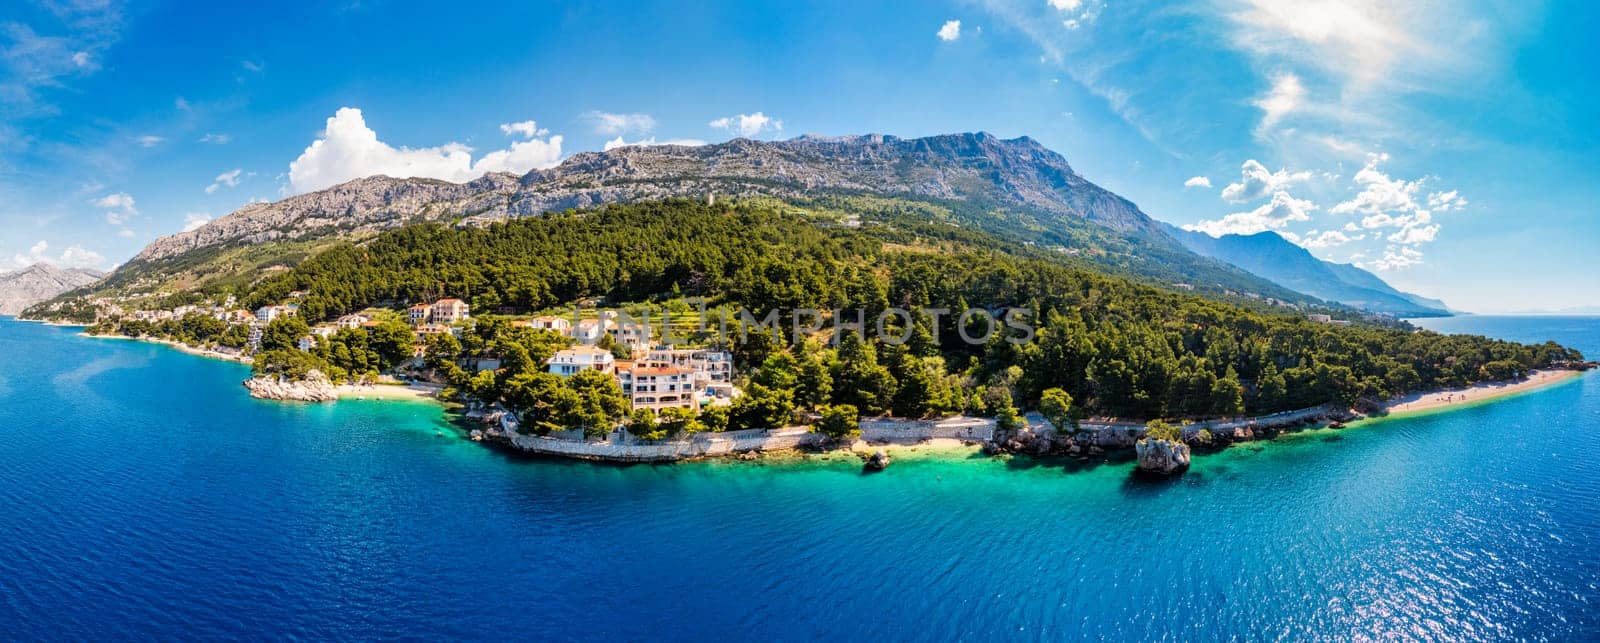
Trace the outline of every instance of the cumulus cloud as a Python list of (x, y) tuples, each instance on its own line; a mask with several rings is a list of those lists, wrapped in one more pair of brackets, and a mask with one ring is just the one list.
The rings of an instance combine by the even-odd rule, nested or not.
[(1272, 86), (1268, 93), (1254, 101), (1254, 105), (1263, 111), (1263, 116), (1257, 131), (1262, 132), (1275, 126), (1287, 115), (1299, 109), (1305, 97), (1305, 89), (1297, 75), (1290, 73), (1283, 73), (1274, 77)]
[(1204, 176), (1193, 176), (1185, 181), (1183, 185), (1187, 188), (1192, 187), (1211, 188), (1212, 184), (1209, 178)]
[(185, 224), (182, 231), (189, 232), (204, 226), (211, 221), (211, 216), (207, 213), (187, 213), (185, 216)]
[(222, 173), (216, 176), (213, 182), (204, 189), (206, 194), (212, 194), (224, 187), (232, 188), (237, 186), (243, 173), (242, 169), (237, 168)]
[(1280, 191), (1273, 194), (1271, 200), (1250, 211), (1229, 214), (1221, 219), (1201, 222), (1184, 226), (1185, 229), (1204, 232), (1217, 237), (1227, 234), (1252, 234), (1269, 230), (1281, 230), (1291, 222), (1310, 221), (1310, 212), (1317, 210), (1317, 206), (1308, 200), (1298, 199), (1285, 192)]
[(596, 133), (608, 136), (618, 136), (631, 133), (645, 134), (654, 130), (656, 123), (653, 117), (648, 114), (638, 113), (613, 113), (591, 110), (583, 115), (582, 119), (590, 125)]
[(197, 140), (201, 143), (221, 145), (231, 142), (232, 136), (225, 133), (207, 133)]
[(937, 32), (937, 36), (943, 41), (950, 42), (958, 39), (961, 34), (961, 20), (947, 20)]
[(98, 253), (88, 250), (78, 245), (72, 245), (63, 250), (59, 255), (53, 256), (49, 255), (49, 244), (43, 239), (34, 244), (24, 253), (20, 253), (13, 256), (13, 263), (18, 267), (24, 267), (39, 263), (48, 263), (67, 268), (87, 268), (98, 267), (104, 264), (105, 260), (103, 256)]
[(1397, 246), (1391, 245), (1386, 248), (1382, 257), (1362, 264), (1362, 267), (1379, 271), (1389, 271), (1409, 268), (1423, 263), (1423, 253), (1415, 248), (1407, 246)]
[(537, 126), (536, 122), (532, 120), (510, 123), (503, 123), (499, 127), (502, 133), (508, 136), (519, 136), (523, 138), (529, 138), (542, 137), (548, 135), (548, 130)]
[(658, 140), (653, 137), (632, 141), (626, 141), (621, 135), (614, 139), (606, 141), (603, 146), (603, 151), (608, 151), (622, 147), (641, 146), (664, 145), (699, 146), (707, 143), (697, 139), (676, 139)]
[(1313, 231), (1307, 234), (1304, 238), (1297, 240), (1299, 244), (1307, 248), (1316, 249), (1335, 247), (1363, 239), (1366, 235), (1349, 236), (1338, 230), (1329, 230), (1321, 232)]
[(119, 192), (106, 195), (90, 202), (93, 206), (106, 209), (104, 216), (108, 223), (115, 226), (120, 226), (137, 214), (134, 197), (125, 192)]
[(1082, 0), (1048, 0), (1049, 5), (1059, 11), (1063, 11), (1070, 12), (1075, 11), (1082, 5)]
[(741, 114), (714, 119), (708, 123), (709, 127), (726, 131), (737, 136), (749, 138), (765, 132), (778, 132), (783, 130), (783, 122), (769, 117), (759, 111), (752, 114)]
[[(1330, 209), (1331, 213), (1362, 215), (1359, 228), (1370, 230), (1392, 228), (1398, 229), (1384, 238), (1391, 243), (1403, 245), (1415, 245), (1434, 242), (1442, 227), (1433, 221), (1433, 212), (1447, 212), (1465, 207), (1467, 201), (1455, 190), (1429, 193), (1425, 198), (1419, 199), (1423, 180), (1409, 181), (1392, 177), (1378, 168), (1389, 159), (1388, 154), (1371, 154), (1366, 164), (1355, 176), (1355, 182), (1362, 188), (1356, 195)], [(1402, 254), (1385, 264), (1404, 267), (1407, 255)]]
[(1292, 173), (1283, 168), (1275, 172), (1269, 171), (1264, 165), (1252, 158), (1241, 164), (1241, 177), (1239, 181), (1225, 186), (1221, 193), (1222, 199), (1234, 203), (1241, 203), (1255, 200), (1282, 191), (1289, 186), (1311, 179), (1311, 173), (1304, 171)]
[(562, 135), (546, 136), (547, 132), (530, 121), (502, 124), (502, 131), (510, 135), (522, 136), (525, 140), (514, 142), (508, 148), (487, 153), (474, 163), (471, 148), (457, 143), (425, 148), (393, 147), (379, 140), (377, 133), (366, 125), (360, 108), (343, 107), (327, 120), (325, 130), (290, 164), (288, 193), (302, 193), (317, 190), (358, 178), (377, 175), (397, 177), (424, 177), (459, 182), (469, 181), (490, 172), (525, 173), (532, 169), (552, 167), (560, 162)]
[(1415, 198), (1421, 182), (1394, 179), (1378, 169), (1378, 165), (1389, 160), (1388, 154), (1371, 154), (1362, 170), (1356, 173), (1354, 180), (1363, 189), (1356, 196), (1333, 207), (1330, 211), (1336, 214), (1349, 214), (1356, 213), (1372, 215), (1395, 212), (1411, 212), (1420, 208)]
[(1466, 199), (1460, 197), (1457, 190), (1452, 190), (1445, 192), (1434, 192), (1429, 194), (1427, 198), (1428, 207), (1432, 210), (1441, 212), (1445, 212), (1459, 210), (1465, 207), (1468, 203)]

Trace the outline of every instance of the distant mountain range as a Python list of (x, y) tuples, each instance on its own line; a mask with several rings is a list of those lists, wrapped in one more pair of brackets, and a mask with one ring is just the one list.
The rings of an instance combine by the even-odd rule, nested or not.
[(53, 297), (64, 292), (90, 284), (102, 278), (105, 273), (91, 269), (75, 268), (62, 269), (48, 263), (40, 262), (24, 268), (0, 274), (0, 315), (16, 315), (33, 304)]
[(676, 198), (773, 198), (803, 209), (844, 209), (876, 198), (871, 207), (914, 211), (955, 228), (972, 228), (1055, 251), (1062, 261), (1170, 288), (1176, 284), (1226, 299), (1229, 292), (1310, 305), (1327, 300), (1394, 314), (1443, 314), (1444, 305), (1396, 291), (1368, 272), (1323, 263), (1273, 234), (1264, 239), (1205, 241), (1152, 219), (1131, 202), (1079, 176), (1061, 155), (1028, 138), (1003, 139), (981, 132), (906, 139), (882, 135), (834, 137), (805, 136), (785, 141), (736, 140), (706, 146), (642, 146), (576, 154), (556, 167), (522, 174), (493, 173), (467, 183), (374, 176), (271, 203), (251, 204), (199, 228), (158, 239), (96, 286), (94, 293), (138, 296), (180, 290), (230, 288), (301, 260), (340, 239), (361, 239), (380, 231), (422, 222), (475, 227), (513, 218), (614, 203)]
[(1270, 231), (1247, 235), (1230, 234), (1219, 237), (1166, 225), (1166, 232), (1194, 252), (1227, 262), (1286, 287), (1312, 296), (1366, 310), (1402, 317), (1442, 316), (1453, 314), (1444, 302), (1397, 290), (1372, 273), (1353, 265), (1328, 262), (1318, 259), (1305, 249)]

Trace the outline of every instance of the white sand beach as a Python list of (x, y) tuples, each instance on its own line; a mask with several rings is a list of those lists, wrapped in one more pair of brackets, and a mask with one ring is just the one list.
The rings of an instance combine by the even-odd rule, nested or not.
[(1398, 397), (1390, 401), (1384, 408), (1389, 413), (1406, 413), (1426, 411), (1479, 402), (1545, 387), (1582, 376), (1584, 372), (1572, 370), (1545, 370), (1532, 372), (1523, 380), (1485, 383), (1463, 388), (1414, 394)]

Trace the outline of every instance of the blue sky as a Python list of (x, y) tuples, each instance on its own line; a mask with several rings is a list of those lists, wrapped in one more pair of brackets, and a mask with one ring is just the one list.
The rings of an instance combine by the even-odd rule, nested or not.
[(1600, 11), (1584, 3), (1491, 2), (1423, 3), (1233, 0), (1176, 4), (1089, 0), (892, 3), (859, 2), (617, 3), (435, 3), (371, 0), (344, 3), (122, 3), (109, 0), (60, 0), (0, 6), (0, 265), (39, 260), (109, 268), (151, 240), (225, 214), (252, 200), (272, 200), (364, 174), (410, 172), (460, 180), (491, 169), (527, 170), (616, 141), (701, 141), (875, 132), (906, 136), (984, 130), (1003, 136), (1029, 135), (1065, 155), (1081, 174), (1133, 200), (1154, 217), (1216, 233), (1275, 230), (1333, 261), (1356, 261), (1400, 287), (1483, 312), (1600, 304), (1600, 136), (1600, 45), (1593, 44)]

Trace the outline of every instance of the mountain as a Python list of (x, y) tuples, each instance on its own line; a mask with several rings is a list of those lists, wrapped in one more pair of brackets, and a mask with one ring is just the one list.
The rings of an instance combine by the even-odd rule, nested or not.
[(639, 146), (576, 154), (554, 168), (515, 175), (497, 172), (466, 183), (373, 176), (275, 202), (248, 205), (197, 229), (158, 239), (96, 287), (95, 295), (114, 295), (128, 301), (204, 290), (209, 294), (237, 290), (268, 273), (290, 267), (344, 239), (360, 241), (380, 232), (420, 222), (439, 222), (455, 226), (483, 226), (509, 219), (607, 204), (674, 198), (775, 199), (807, 212), (830, 210), (858, 223), (863, 212), (902, 214), (910, 211), (955, 228), (970, 228), (1056, 251), (1064, 262), (1168, 287), (1175, 283), (1222, 297), (1247, 295), (1313, 305), (1322, 303), (1231, 265), (1199, 255), (1182, 246), (1133, 203), (1079, 176), (1063, 157), (1030, 138), (1001, 139), (983, 132), (904, 139), (883, 135), (836, 137), (805, 136), (785, 141), (736, 140), (707, 146)]
[(1375, 275), (1354, 265), (1333, 263), (1318, 259), (1303, 248), (1270, 231), (1247, 235), (1230, 234), (1219, 237), (1166, 225), (1166, 232), (1194, 252), (1224, 261), (1302, 293), (1369, 311), (1403, 317), (1441, 316), (1452, 314), (1444, 302), (1397, 290)]
[(64, 292), (88, 285), (102, 278), (104, 273), (90, 269), (76, 268), (61, 269), (51, 264), (40, 262), (22, 269), (0, 274), (0, 315), (16, 315), (32, 304), (49, 299)]
[(720, 144), (697, 146), (632, 146), (575, 155), (553, 169), (532, 171), (521, 177), (497, 172), (463, 184), (429, 179), (365, 178), (273, 203), (252, 204), (195, 230), (157, 239), (134, 258), (134, 263), (159, 260), (208, 246), (303, 238), (331, 232), (356, 232), (391, 228), (419, 221), (452, 221), (475, 224), (609, 203), (716, 194), (805, 198), (824, 192), (865, 193), (981, 203), (1034, 210), (1048, 218), (1077, 217), (1123, 233), (1158, 235), (1161, 227), (1130, 202), (1078, 176), (1062, 156), (1025, 137), (1005, 141), (984, 132), (905, 139), (881, 135), (828, 138), (811, 136), (772, 142), (738, 139)]

